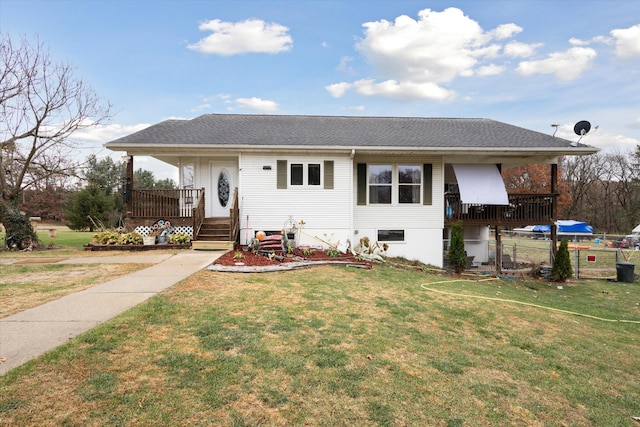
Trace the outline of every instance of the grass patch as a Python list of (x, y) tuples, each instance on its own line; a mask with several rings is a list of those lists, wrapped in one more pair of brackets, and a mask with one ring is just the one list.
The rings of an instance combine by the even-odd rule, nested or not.
[[(0, 421), (9, 425), (61, 424), (76, 425), (196, 425), (201, 424), (238, 425), (565, 425), (634, 425), (631, 417), (640, 414), (640, 387), (637, 381), (640, 347), (637, 324), (607, 322), (532, 306), (471, 298), (477, 296), (507, 299), (612, 319), (640, 320), (640, 286), (599, 281), (573, 282), (561, 289), (538, 281), (452, 282), (448, 277), (378, 266), (371, 270), (324, 267), (289, 272), (238, 275), (203, 271), (120, 316), (75, 339), (38, 360), (16, 369), (0, 378)], [(435, 289), (466, 296), (444, 294), (423, 289), (420, 284)]]
[(12, 264), (4, 265), (0, 264), (0, 318), (31, 308), (56, 299), (68, 294), (79, 291), (147, 267), (145, 264), (93, 264), (89, 265), (75, 264)]
[[(65, 228), (57, 229), (55, 237), (50, 237), (48, 228), (42, 227), (36, 231), (39, 240), (45, 249), (29, 253), (25, 253), (14, 251), (0, 251), (0, 257), (4, 256), (9, 257), (27, 257), (40, 256), (44, 257), (55, 256), (67, 256), (80, 254), (84, 252), (84, 245), (88, 243), (96, 232), (80, 231), (73, 231)], [(4, 246), (6, 232), (0, 230), (0, 243)]]

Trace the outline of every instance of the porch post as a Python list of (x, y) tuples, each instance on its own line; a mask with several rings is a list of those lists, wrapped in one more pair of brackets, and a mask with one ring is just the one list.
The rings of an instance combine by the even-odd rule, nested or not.
[(558, 209), (557, 208), (557, 181), (558, 165), (554, 163), (551, 166), (551, 192), (553, 196), (552, 202), (551, 213), (551, 219), (553, 223), (551, 225), (551, 231), (552, 253), (554, 259), (556, 254), (557, 248), (557, 225), (556, 227), (557, 213)]
[(130, 218), (132, 213), (133, 205), (132, 196), (134, 169), (133, 160), (133, 156), (129, 155), (128, 154), (127, 159), (125, 175), (125, 193), (126, 213), (126, 217)]
[(494, 234), (495, 232), (496, 250), (495, 260), (496, 264), (496, 272), (497, 274), (501, 274), (501, 264), (502, 258), (501, 243), (500, 226), (497, 225), (496, 224)]

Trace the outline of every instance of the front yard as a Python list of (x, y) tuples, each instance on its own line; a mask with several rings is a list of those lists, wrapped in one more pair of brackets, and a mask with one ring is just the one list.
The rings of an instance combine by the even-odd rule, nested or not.
[(541, 281), (503, 280), (465, 276), (458, 278), (412, 269), (377, 265), (371, 270), (329, 266), (303, 270), (262, 274), (238, 274), (201, 271), (151, 300), (40, 358), (0, 377), (0, 425), (391, 425), (634, 426), (640, 413), (640, 357), (640, 286), (636, 283), (613, 283), (597, 280), (564, 283), (563, 288)]

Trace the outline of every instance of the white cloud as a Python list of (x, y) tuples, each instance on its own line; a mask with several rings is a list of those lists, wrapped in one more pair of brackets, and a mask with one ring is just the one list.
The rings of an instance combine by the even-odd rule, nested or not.
[(516, 34), (517, 34), (523, 31), (521, 27), (515, 24), (511, 23), (509, 24), (499, 25), (496, 29), (492, 31), (492, 35), (493, 34), (497, 40), (501, 40), (509, 38)]
[(640, 24), (638, 24), (626, 29), (614, 29), (609, 33), (615, 38), (616, 54), (620, 58), (625, 59), (635, 57), (640, 57)]
[(574, 46), (586, 46), (590, 44), (590, 42), (588, 41), (583, 40), (575, 38), (571, 37), (573, 38), (570, 38), (569, 43)]
[(412, 81), (399, 82), (395, 80), (388, 80), (377, 83), (373, 80), (364, 79), (355, 82), (354, 85), (360, 95), (371, 96), (382, 95), (393, 98), (405, 100), (416, 99), (446, 100), (455, 97), (454, 91), (447, 90), (436, 84), (431, 82), (410, 82)]
[(278, 104), (273, 101), (265, 100), (255, 97), (250, 98), (237, 98), (235, 101), (237, 105), (243, 108), (260, 112), (265, 113), (275, 112), (278, 108)]
[(489, 76), (498, 75), (503, 73), (506, 67), (493, 64), (489, 64), (489, 65), (478, 68), (477, 75), (482, 77)]
[(196, 112), (209, 109), (211, 108), (211, 105), (207, 103), (190, 108), (192, 109), (188, 110), (191, 112)]
[(494, 42), (504, 40), (522, 31), (522, 28), (514, 24), (503, 24), (490, 31), (484, 31), (478, 23), (466, 16), (459, 8), (448, 8), (440, 12), (425, 9), (418, 12), (418, 18), (414, 19), (406, 15), (398, 16), (393, 22), (385, 20), (363, 23), (364, 36), (358, 43), (356, 47), (374, 68), (380, 80), (366, 79), (351, 83), (343, 82), (327, 86), (326, 89), (335, 97), (340, 97), (348, 90), (355, 88), (359, 94), (371, 96), (385, 96), (403, 100), (423, 99), (436, 100), (444, 100), (453, 98), (456, 93), (442, 86), (458, 77), (469, 77), (477, 74), (484, 76), (503, 72), (504, 68), (497, 64), (488, 64), (487, 61), (499, 57), (503, 45)]
[(350, 74), (354, 74), (353, 68), (348, 64), (353, 61), (353, 57), (347, 56), (342, 56), (340, 62), (336, 68), (337, 71), (345, 72)]
[(129, 125), (111, 124), (93, 126), (77, 130), (72, 136), (72, 141), (92, 143), (105, 143), (141, 130), (150, 126), (150, 124), (146, 124)]
[(325, 87), (325, 88), (333, 97), (338, 98), (342, 97), (346, 91), (350, 89), (353, 85), (352, 83), (342, 82), (341, 83), (337, 83), (326, 86)]
[(587, 46), (592, 44), (593, 43), (612, 44), (614, 40), (613, 38), (610, 38), (602, 36), (596, 36), (589, 40), (583, 40), (575, 38), (572, 37), (569, 41), (570, 44), (574, 46)]
[(534, 55), (537, 49), (544, 45), (541, 43), (533, 43), (529, 44), (518, 42), (510, 42), (504, 46), (504, 54), (509, 57), (521, 58), (525, 58), (530, 57)]
[(530, 76), (536, 74), (554, 74), (560, 81), (569, 81), (578, 78), (582, 72), (586, 70), (591, 64), (597, 55), (594, 49), (582, 47), (573, 47), (564, 52), (557, 52), (550, 54), (548, 58), (542, 60), (530, 61), (524, 61), (519, 64), (517, 68), (517, 72), (524, 76)]
[(226, 56), (245, 53), (266, 53), (273, 54), (291, 50), (293, 39), (288, 33), (289, 29), (285, 26), (275, 23), (269, 23), (256, 19), (250, 19), (235, 23), (222, 21), (217, 19), (201, 23), (198, 28), (203, 31), (210, 31), (214, 33), (187, 47), (190, 49), (207, 54), (216, 54)]
[(478, 23), (465, 16), (461, 10), (454, 8), (449, 8), (440, 13), (426, 9), (419, 12), (419, 19), (415, 20), (405, 15), (396, 18), (395, 22), (381, 21), (364, 23), (365, 38), (358, 44), (358, 48), (376, 68), (391, 78), (403, 81), (442, 83), (451, 81), (455, 77), (470, 71), (477, 62), (473, 53), (486, 37)]

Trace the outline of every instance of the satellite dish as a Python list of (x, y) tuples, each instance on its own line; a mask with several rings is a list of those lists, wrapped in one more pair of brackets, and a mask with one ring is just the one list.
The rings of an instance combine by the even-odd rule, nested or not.
[(591, 126), (590, 122), (586, 121), (581, 121), (577, 123), (576, 123), (574, 127), (574, 131), (577, 135), (582, 136), (586, 134), (590, 131), (591, 127)]

